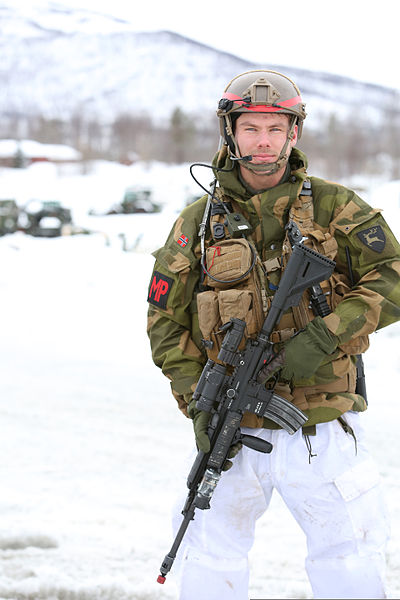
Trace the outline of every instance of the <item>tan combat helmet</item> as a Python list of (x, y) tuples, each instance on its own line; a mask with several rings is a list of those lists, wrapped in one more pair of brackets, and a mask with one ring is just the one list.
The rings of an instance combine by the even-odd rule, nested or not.
[(242, 165), (251, 170), (258, 173), (273, 174), (287, 163), (286, 151), (289, 143), (293, 136), (295, 126), (298, 125), (298, 139), (301, 135), (303, 122), (306, 116), (305, 107), (298, 88), (292, 80), (283, 74), (269, 70), (253, 70), (241, 74), (232, 79), (225, 89), (223, 95), (218, 104), (217, 116), (219, 117), (221, 134), (229, 148), (233, 159), (242, 159), (234, 134), (234, 116), (244, 112), (271, 113), (280, 113), (287, 114), (291, 117), (287, 139), (278, 158), (274, 163), (262, 164), (253, 164), (243, 159)]

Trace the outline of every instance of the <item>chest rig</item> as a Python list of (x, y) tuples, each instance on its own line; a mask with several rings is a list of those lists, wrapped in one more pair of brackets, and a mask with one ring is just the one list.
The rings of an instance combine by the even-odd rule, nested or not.
[[(197, 296), (199, 323), (208, 357), (218, 363), (217, 356), (225, 333), (224, 326), (233, 316), (246, 322), (246, 329), (242, 343), (244, 347), (247, 337), (254, 337), (260, 330), (292, 250), (287, 234), (274, 257), (261, 260), (253, 241), (257, 236), (241, 213), (240, 207), (218, 190), (214, 195), (218, 200), (213, 204), (209, 220), (212, 240), (204, 251), (202, 261), (206, 290)], [(356, 400), (356, 370), (354, 356), (363, 352), (368, 348), (368, 336), (361, 336), (339, 346), (328, 366), (329, 374), (317, 375), (311, 380), (300, 385), (284, 381), (277, 381), (276, 392), (305, 411), (322, 406), (335, 406), (340, 413), (353, 408)], [(316, 315), (324, 316), (334, 310), (337, 305), (350, 290), (350, 282), (345, 275), (334, 272), (328, 280), (321, 283), (318, 290), (310, 289), (304, 293), (299, 305), (288, 310), (281, 318), (270, 338), (273, 343), (283, 342), (305, 327)], [(295, 222), (303, 236), (302, 243), (333, 260), (337, 257), (338, 246), (336, 240), (327, 228), (320, 227), (315, 221), (311, 182), (306, 179), (289, 209), (288, 219)], [(241, 425), (251, 427), (272, 427), (264, 419), (245, 413)], [(248, 238), (242, 236), (245, 231)]]
[[(281, 254), (273, 259), (262, 261), (251, 238), (252, 229), (249, 223), (232, 200), (225, 196), (221, 189), (217, 187), (211, 207), (209, 221), (212, 241), (203, 254), (202, 265), (206, 290), (197, 295), (199, 324), (208, 357), (216, 361), (225, 331), (223, 325), (233, 317), (246, 321), (246, 327), (243, 345), (248, 337), (255, 337), (262, 326), (281, 276), (290, 256), (291, 246), (287, 234), (283, 242)], [(272, 342), (283, 342), (305, 327), (316, 315), (324, 316), (333, 310), (350, 288), (346, 277), (335, 272), (330, 279), (322, 283), (320, 289), (312, 289), (304, 293), (299, 305), (292, 308), (283, 315), (271, 337)], [(314, 206), (310, 181), (306, 179), (298, 195), (290, 207), (288, 218), (296, 223), (304, 238), (303, 243), (334, 261), (338, 250), (336, 239), (327, 231), (317, 226), (314, 220)], [(368, 338), (357, 338), (340, 347), (344, 354), (357, 354), (366, 350), (368, 346)]]
[[(275, 334), (275, 341), (284, 341), (290, 337), (299, 330), (304, 328), (315, 316), (325, 316), (330, 313), (337, 304), (338, 298), (335, 293), (338, 278), (335, 273), (329, 280), (322, 282), (320, 286), (315, 286), (303, 294), (302, 298), (298, 306), (294, 306), (282, 319)], [(328, 231), (317, 227), (314, 218), (314, 205), (312, 194), (311, 182), (306, 179), (303, 183), (300, 193), (294, 201), (289, 211), (288, 220), (295, 222), (303, 237), (303, 244), (332, 260), (336, 259), (338, 247), (336, 240)], [(271, 274), (278, 270), (278, 278), (286, 266), (292, 250), (287, 234), (282, 246), (281, 256), (273, 260), (264, 262), (267, 278), (271, 278)]]
[(229, 198), (225, 197), (221, 189), (216, 188), (210, 209), (209, 222), (212, 240), (203, 253), (201, 263), (204, 277), (203, 284), (207, 289), (197, 295), (199, 326), (203, 337), (202, 342), (209, 358), (217, 362), (217, 358), (225, 332), (224, 326), (233, 316), (246, 322), (245, 334), (240, 348), (244, 346), (247, 338), (256, 336), (263, 325), (268, 307), (265, 285), (265, 274), (262, 263), (255, 246), (250, 237), (252, 230), (251, 225), (240, 211), (235, 211)]
[[(304, 294), (298, 306), (291, 309), (293, 317), (293, 323), (295, 330), (303, 329), (316, 315), (323, 317), (333, 311), (346, 294), (350, 292), (350, 278), (343, 274), (335, 271), (328, 280), (322, 282), (320, 286), (315, 286)], [(301, 192), (293, 203), (289, 212), (289, 220), (295, 221), (303, 236), (303, 243), (332, 260), (336, 260), (338, 245), (335, 238), (328, 230), (317, 225), (314, 219), (314, 206), (311, 182), (305, 179)], [(359, 336), (339, 346), (340, 355), (356, 355), (366, 351), (369, 346), (368, 336)], [(286, 236), (282, 249), (282, 255), (280, 259), (280, 269), (285, 268), (291, 252), (291, 247)], [(284, 334), (283, 339), (287, 339)], [(280, 334), (282, 338), (282, 329)]]

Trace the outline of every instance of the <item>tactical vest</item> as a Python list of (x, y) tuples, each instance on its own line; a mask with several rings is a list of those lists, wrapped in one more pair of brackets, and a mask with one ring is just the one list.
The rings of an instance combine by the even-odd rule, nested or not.
[[(224, 334), (222, 325), (234, 317), (244, 320), (247, 324), (241, 348), (248, 337), (255, 337), (260, 330), (291, 252), (291, 245), (286, 235), (280, 256), (263, 262), (258, 254), (252, 240), (241, 237), (233, 237), (227, 227), (226, 214), (218, 208), (218, 202), (211, 214), (210, 221), (211, 232), (214, 236), (214, 242), (207, 248), (205, 258), (205, 284), (209, 289), (197, 295), (199, 324), (208, 357), (217, 362), (217, 357)], [(320, 393), (354, 393), (356, 384), (356, 369), (351, 356), (364, 352), (369, 346), (368, 336), (359, 336), (340, 346), (333, 360), (336, 380), (319, 385), (291, 387), (285, 382), (279, 382), (275, 390), (304, 410), (308, 407), (308, 397)], [(304, 237), (304, 244), (335, 261), (338, 246), (334, 236), (328, 231), (324, 231), (314, 222), (314, 207), (310, 180), (305, 180), (302, 189), (290, 208), (289, 219), (296, 223)], [(311, 303), (309, 291), (305, 291), (299, 305), (288, 310), (282, 317), (272, 334), (271, 341), (279, 343), (288, 339), (310, 322), (316, 315)], [(330, 310), (334, 310), (345, 294), (350, 291), (350, 280), (344, 275), (334, 272), (330, 279), (320, 284)], [(254, 415), (246, 414), (241, 424), (253, 427), (263, 426), (262, 420)], [(220, 189), (216, 192), (220, 202), (229, 202)], [(215, 231), (220, 239), (215, 240)]]

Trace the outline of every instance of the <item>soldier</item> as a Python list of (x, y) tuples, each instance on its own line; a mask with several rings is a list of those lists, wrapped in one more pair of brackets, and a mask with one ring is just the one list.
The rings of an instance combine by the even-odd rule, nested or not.
[[(365, 392), (357, 386), (357, 357), (367, 349), (369, 334), (400, 319), (400, 247), (379, 211), (372, 208), (348, 188), (307, 175), (307, 157), (295, 147), (307, 113), (297, 86), (287, 76), (270, 70), (256, 70), (237, 75), (226, 88), (217, 110), (223, 144), (213, 162), (217, 184), (211, 195), (211, 209), (206, 211), (207, 195), (183, 209), (164, 246), (155, 252), (156, 264), (150, 281), (148, 330), (154, 362), (170, 380), (172, 392), (182, 412), (192, 420), (198, 449), (209, 451), (207, 428), (209, 414), (198, 410), (191, 397), (208, 355), (215, 360), (222, 338), (221, 325), (233, 317), (245, 320), (250, 338), (259, 331), (291, 251), (284, 228), (290, 219), (298, 225), (307, 245), (337, 262), (332, 277), (321, 285), (329, 308), (322, 314), (310, 309), (309, 296), (284, 314), (273, 334), (278, 357), (263, 369), (263, 381), (277, 378), (276, 392), (296, 405), (308, 415), (307, 425), (291, 436), (268, 419), (245, 413), (241, 428), (274, 444), (272, 454), (261, 454), (245, 447), (239, 450), (215, 491), (209, 511), (197, 511), (181, 547), (180, 600), (244, 600), (248, 598), (248, 552), (253, 544), (255, 521), (266, 510), (275, 487), (307, 537), (306, 569), (315, 598), (384, 598), (385, 545), (388, 537), (387, 515), (376, 468), (366, 446), (360, 415), (367, 407)], [(243, 236), (233, 220), (249, 224)], [(206, 229), (199, 240), (199, 227), (206, 220)]]

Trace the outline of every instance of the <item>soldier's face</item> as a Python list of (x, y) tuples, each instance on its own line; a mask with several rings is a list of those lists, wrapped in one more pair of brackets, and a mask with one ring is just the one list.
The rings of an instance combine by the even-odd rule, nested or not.
[[(273, 162), (277, 160), (286, 141), (289, 127), (289, 120), (287, 115), (271, 113), (243, 113), (238, 118), (236, 122), (235, 137), (240, 150), (241, 156), (252, 155), (253, 158), (251, 162), (257, 164)], [(293, 147), (297, 141), (297, 125), (294, 131), (293, 139), (289, 142), (286, 154), (289, 155)]]

